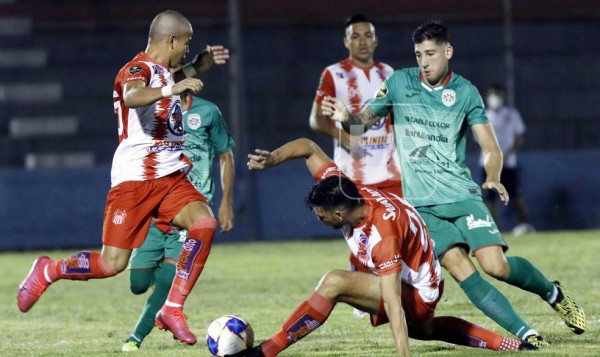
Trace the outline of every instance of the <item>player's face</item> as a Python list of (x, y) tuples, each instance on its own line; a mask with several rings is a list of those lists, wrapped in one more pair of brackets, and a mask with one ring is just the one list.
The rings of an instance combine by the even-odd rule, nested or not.
[(313, 208), (313, 211), (319, 220), (325, 224), (335, 229), (341, 229), (345, 223), (343, 217), (343, 211), (337, 210), (326, 210), (323, 208), (318, 206)]
[(448, 43), (438, 43), (434, 40), (427, 40), (415, 45), (415, 53), (417, 62), (425, 80), (432, 86), (436, 86), (441, 84), (445, 78), (449, 70), (449, 60), (451, 59), (453, 52), (452, 46)]
[(189, 53), (189, 46), (192, 36), (192, 32), (179, 36), (175, 36), (171, 37), (171, 45), (172, 53), (170, 65), (170, 68), (177, 68), (184, 63), (186, 54)]
[(347, 27), (346, 32), (346, 36), (344, 39), (344, 44), (348, 49), (353, 60), (366, 65), (371, 65), (373, 60), (374, 51), (377, 46), (377, 40), (374, 28), (372, 24), (368, 22), (363, 22), (359, 23), (354, 23)]

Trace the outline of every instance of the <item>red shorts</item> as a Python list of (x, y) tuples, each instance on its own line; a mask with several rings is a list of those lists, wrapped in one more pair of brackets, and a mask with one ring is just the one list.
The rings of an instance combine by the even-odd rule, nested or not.
[(156, 218), (155, 224), (162, 232), (167, 232), (171, 222), (184, 206), (193, 201), (206, 201), (203, 195), (193, 186), (184, 173), (178, 171), (167, 176), (152, 180), (140, 181), (127, 181), (111, 188), (108, 194), (104, 216), (102, 241), (104, 245), (124, 249), (133, 249), (139, 247), (146, 238), (152, 218)]
[[(442, 280), (439, 285), (439, 291), (438, 298), (434, 301), (425, 303), (419, 294), (417, 289), (410, 285), (402, 283), (402, 305), (407, 323), (421, 323), (433, 318), (435, 309), (443, 294), (444, 281)], [(385, 310), (383, 301), (382, 299), (376, 315), (371, 315), (371, 325), (374, 327), (390, 322)]]

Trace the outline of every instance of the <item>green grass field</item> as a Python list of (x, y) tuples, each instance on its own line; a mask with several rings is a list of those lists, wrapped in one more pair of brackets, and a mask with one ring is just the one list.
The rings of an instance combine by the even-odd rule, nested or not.
[[(196, 346), (190, 347), (177, 343), (165, 331), (153, 330), (136, 356), (209, 356), (203, 338), (206, 328), (213, 319), (225, 314), (235, 314), (246, 318), (252, 325), (258, 342), (270, 337), (298, 304), (310, 295), (323, 273), (331, 269), (346, 267), (347, 247), (341, 239), (322, 241), (215, 245), (207, 266), (186, 306), (190, 326), (201, 338)], [(18, 311), (15, 297), (18, 285), (29, 269), (31, 262), (40, 252), (0, 253), (0, 356), (96, 356), (119, 355), (123, 339), (131, 330), (148, 295), (135, 296), (129, 292), (127, 272), (111, 279), (82, 282), (60, 281), (51, 287), (30, 312), (23, 314)], [(539, 356), (600, 356), (600, 256), (600, 231), (543, 233), (532, 236), (506, 238), (511, 247), (508, 254), (520, 255), (530, 259), (551, 279), (563, 282), (587, 313), (588, 331), (580, 336), (572, 334), (551, 308), (538, 297), (501, 283), (493, 282), (509, 298), (518, 312), (552, 344), (548, 349), (527, 353)], [(371, 328), (367, 319), (354, 318), (351, 307), (339, 304), (324, 326), (284, 352), (281, 356), (393, 356), (395, 351), (388, 326)], [(453, 315), (464, 318), (499, 333), (508, 334), (471, 305), (456, 284), (447, 277), (444, 297), (438, 306), (437, 315)], [(412, 355), (429, 356), (483, 356), (500, 354), (495, 352), (456, 346), (439, 342), (410, 341)], [(42, 252), (55, 259), (66, 256), (74, 251)], [(510, 357), (518, 353), (501, 353)]]

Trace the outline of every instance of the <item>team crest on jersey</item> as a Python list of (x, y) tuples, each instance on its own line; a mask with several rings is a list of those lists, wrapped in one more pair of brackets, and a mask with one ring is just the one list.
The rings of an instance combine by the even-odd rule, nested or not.
[(376, 98), (380, 98), (385, 97), (388, 93), (388, 89), (386, 84), (384, 83), (383, 82), (381, 86), (379, 89), (376, 94)]
[(358, 242), (358, 248), (357, 257), (361, 262), (365, 262), (368, 260), (367, 259), (368, 237), (363, 233), (361, 233)]
[(164, 74), (165, 71), (163, 67), (161, 66), (156, 65), (154, 66), (153, 67), (154, 73), (160, 75)]
[(128, 71), (131, 75), (138, 73), (142, 71), (142, 67), (140, 66), (131, 66)]
[(117, 209), (117, 210), (114, 211), (112, 220), (113, 224), (118, 225), (123, 224), (127, 215), (126, 211)]
[(336, 76), (341, 79), (344, 79), (345, 76), (343, 72), (336, 72)]
[(442, 103), (446, 106), (451, 106), (455, 103), (456, 99), (456, 92), (450, 89), (445, 89), (442, 93)]
[(185, 132), (183, 125), (183, 117), (180, 102), (178, 99), (173, 105), (169, 117), (168, 123), (168, 128), (171, 133), (176, 136), (183, 136)]
[(189, 116), (188, 114), (187, 123), (189, 128), (193, 130), (194, 130), (198, 129), (201, 125), (201, 118), (199, 114), (190, 114)]
[(382, 128), (384, 126), (386, 117), (381, 117), (378, 121), (373, 124), (373, 126), (368, 130), (376, 130)]

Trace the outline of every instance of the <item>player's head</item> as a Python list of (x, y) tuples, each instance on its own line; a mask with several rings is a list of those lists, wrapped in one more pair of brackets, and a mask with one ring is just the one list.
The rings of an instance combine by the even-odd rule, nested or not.
[(444, 80), (449, 70), (449, 61), (452, 57), (453, 53), (453, 47), (451, 46), (447, 28), (439, 21), (431, 20), (422, 24), (415, 29), (412, 37), (417, 61), (424, 78), (430, 85), (435, 86), (440, 85)]
[(375, 28), (372, 22), (364, 15), (354, 15), (347, 19), (345, 30), (344, 45), (349, 50), (350, 56), (355, 63), (362, 64), (369, 67), (372, 64), (374, 52), (378, 42), (375, 32)]
[(151, 23), (148, 38), (149, 46), (155, 46), (164, 51), (168, 51), (168, 64), (170, 68), (176, 68), (181, 65), (185, 57), (189, 50), (189, 45), (193, 32), (191, 24), (187, 18), (178, 12), (170, 10), (167, 10), (158, 14)]
[(358, 191), (357, 187), (352, 181), (345, 177), (333, 175), (317, 183), (313, 186), (306, 199), (306, 203), (313, 211), (319, 220), (335, 229), (341, 229), (346, 223), (354, 226), (359, 223), (362, 218), (357, 216), (355, 212), (356, 208), (363, 206), (364, 200)]
[(496, 110), (500, 108), (504, 104), (505, 92), (504, 88), (501, 84), (498, 83), (491, 85), (488, 89), (486, 93), (486, 104), (489, 109)]

